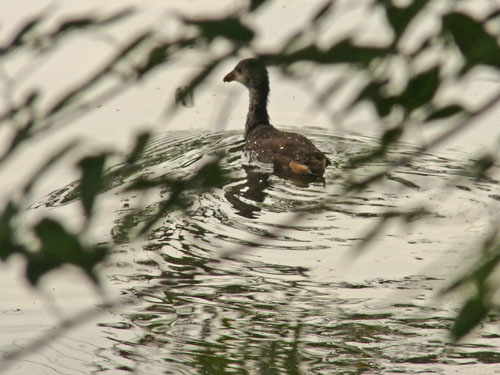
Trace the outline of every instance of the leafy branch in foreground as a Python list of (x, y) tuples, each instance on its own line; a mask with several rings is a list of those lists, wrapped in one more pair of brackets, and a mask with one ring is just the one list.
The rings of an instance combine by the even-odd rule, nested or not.
[[(259, 16), (258, 11), (267, 1), (249, 1), (246, 11), (203, 18), (179, 16), (185, 36), (171, 39), (159, 36), (153, 29), (147, 29), (117, 46), (115, 53), (83, 81), (71, 85), (72, 89), (57, 95), (57, 100), (42, 111), (38, 106), (40, 91), (34, 88), (6, 106), (0, 116), (0, 126), (9, 127), (13, 134), (0, 158), (0, 167), (16, 156), (17, 152), (37, 137), (48, 136), (48, 130), (56, 130), (91, 112), (93, 102), (110, 100), (138, 81), (146, 79), (160, 68), (168, 68), (171, 61), (192, 49), (210, 56), (209, 63), (199, 69), (187, 83), (185, 93), (191, 93), (206, 81), (221, 63), (233, 56), (250, 51), (270, 64), (284, 67), (285, 72), (305, 63), (320, 67), (341, 68), (345, 71), (344, 82), (351, 78), (358, 78), (361, 84), (341, 113), (346, 116), (368, 102), (383, 130), (379, 145), (365, 154), (354, 156), (343, 171), (348, 175), (349, 169), (383, 158), (388, 152), (409, 130), (424, 126), (438, 126), (443, 121), (450, 121), (451, 127), (417, 149), (413, 155), (401, 157), (390, 163), (384, 171), (374, 171), (363, 181), (349, 180), (346, 192), (365, 189), (398, 166), (403, 165), (461, 132), (474, 126), (476, 120), (496, 107), (500, 99), (500, 92), (496, 92), (476, 107), (457, 100), (443, 100), (441, 93), (447, 85), (462, 83), (473, 77), (474, 69), (487, 67), (497, 74), (500, 67), (500, 49), (497, 36), (487, 25), (500, 17), (499, 8), (494, 6), (481, 19), (455, 9), (452, 5), (441, 14), (434, 14), (441, 27), (409, 49), (404, 41), (422, 31), (417, 27), (412, 27), (425, 12), (432, 12), (435, 1), (412, 1), (406, 6), (393, 5), (390, 1), (381, 0), (365, 5), (370, 9), (383, 12), (387, 26), (392, 32), (391, 41), (377, 45), (361, 44), (353, 35), (329, 42), (320, 41), (321, 31), (327, 29), (336, 5), (334, 1), (325, 1), (312, 16), (304, 28), (297, 31), (273, 52), (255, 50), (254, 42), (258, 32), (245, 20)], [(64, 264), (73, 264), (85, 271), (93, 280), (98, 280), (94, 268), (111, 252), (112, 246), (88, 245), (85, 239), (99, 202), (98, 195), (109, 188), (108, 174), (105, 167), (111, 150), (81, 157), (77, 164), (82, 175), (78, 192), (86, 218), (80, 229), (68, 228), (60, 221), (45, 216), (27, 229), (21, 214), (29, 204), (30, 193), (47, 171), (74, 149), (74, 143), (65, 146), (34, 173), (18, 195), (2, 204), (0, 220), (0, 259), (4, 261), (16, 253), (27, 259), (27, 277), (34, 285), (47, 272)], [(107, 16), (84, 15), (61, 21), (50, 31), (41, 31), (47, 12), (27, 19), (0, 48), (0, 60), (6, 60), (20, 50), (45, 54), (51, 53), (58, 44), (70, 43), (69, 34), (104, 28), (133, 14), (133, 10), (125, 9)], [(151, 180), (139, 179), (128, 187), (140, 193), (163, 186), (170, 188), (169, 196), (160, 203), (156, 211), (136, 236), (144, 234), (173, 209), (182, 209), (188, 203), (182, 194), (192, 189), (202, 190), (222, 186), (225, 180), (218, 162), (214, 161), (199, 170), (197, 174), (184, 181), (165, 179)], [(496, 253), (499, 241), (495, 238), (472, 273), (457, 284), (475, 283), (478, 292), (466, 302), (451, 332), (458, 341), (494, 308), (489, 296), (499, 285), (486, 282), (499, 261)], [(122, 166), (113, 173), (123, 173), (139, 167), (141, 156), (149, 140), (149, 134), (138, 135), (133, 151), (121, 161)], [(423, 211), (382, 213), (380, 224), (369, 233), (367, 240), (375, 236), (389, 220), (417, 220)], [(494, 168), (498, 158), (493, 154), (485, 154), (466, 172), (484, 177)], [(93, 90), (108, 77), (120, 78), (111, 89), (92, 96)], [(327, 107), (338, 91), (329, 88), (320, 95), (322, 106)], [(404, 73), (401, 84), (397, 84), (393, 76), (394, 65)], [(37, 241), (22, 240), (24, 233), (31, 233)], [(132, 234), (132, 225), (123, 225), (123, 231)], [(220, 53), (220, 41), (226, 42), (227, 49)], [(421, 63), (429, 55), (434, 56), (430, 64)], [(449, 59), (458, 61), (456, 66), (448, 66)], [(135, 211), (124, 222), (131, 222)]]

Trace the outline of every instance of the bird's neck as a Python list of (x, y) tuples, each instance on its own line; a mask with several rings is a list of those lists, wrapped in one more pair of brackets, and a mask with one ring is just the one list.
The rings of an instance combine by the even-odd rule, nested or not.
[(259, 84), (261, 85), (253, 86), (249, 87), (249, 94), (250, 98), (249, 105), (249, 110), (247, 115), (245, 136), (247, 137), (250, 131), (258, 125), (270, 125), (267, 109), (268, 98), (269, 92), (269, 84), (267, 80), (265, 80)]

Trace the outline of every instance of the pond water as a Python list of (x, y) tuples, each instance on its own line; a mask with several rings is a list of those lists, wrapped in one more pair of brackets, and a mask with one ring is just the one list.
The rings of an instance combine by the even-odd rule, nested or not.
[[(242, 129), (248, 101), (243, 87), (223, 86), (222, 79), (238, 60), (223, 62), (194, 94), (193, 107), (180, 107), (171, 118), (164, 115), (175, 99), (175, 91), (206, 63), (207, 54), (187, 54), (107, 102), (101, 103), (50, 136), (32, 141), (2, 173), (1, 197), (11, 197), (40, 162), (62, 144), (72, 140), (85, 140), (84, 148), (124, 150), (138, 131), (150, 130), (155, 134), (138, 168), (123, 176), (116, 165), (109, 170), (109, 187), (99, 201), (101, 208), (89, 240), (118, 243), (118, 248), (102, 268), (102, 290), (97, 290), (78, 272), (67, 268), (43, 277), (39, 290), (30, 289), (25, 280), (21, 258), (0, 264), (0, 353), (23, 352), (11, 362), (0, 361), (0, 373), (11, 375), (38, 374), (189, 374), (499, 374), (500, 340), (498, 316), (490, 314), (481, 327), (456, 346), (449, 343), (448, 331), (465, 295), (439, 295), (440, 291), (476, 259), (475, 251), (500, 213), (499, 168), (492, 170), (490, 178), (477, 181), (462, 173), (473, 154), (498, 146), (497, 107), (434, 153), (428, 153), (395, 170), (364, 192), (344, 192), (350, 178), (361, 180), (401, 155), (411, 155), (416, 148), (444, 130), (447, 124), (415, 127), (404, 136), (414, 144), (400, 143), (384, 159), (356, 168), (345, 168), (346, 160), (372, 147), (378, 141), (366, 134), (378, 135), (383, 129), (371, 108), (362, 107), (342, 116), (346, 100), (342, 92), (321, 110), (314, 99), (334, 77), (344, 75), (342, 68), (304, 66), (304, 81), (284, 75), (275, 67), (270, 68), (271, 86), (270, 113), (275, 124), (301, 125), (300, 130), (333, 160), (322, 181), (306, 183), (279, 178), (263, 167), (249, 164), (242, 152)], [(17, 98), (34, 89), (43, 93), (41, 107), (54, 102), (108, 61), (109, 55), (139, 31), (151, 28), (161, 35), (177, 35), (178, 13), (198, 17), (242, 8), (244, 1), (150, 1), (124, 0), (120, 3), (91, 0), (83, 2), (29, 0), (9, 3), (0, 16), (4, 41), (30, 16), (43, 13), (49, 18), (45, 31), (80, 12), (101, 15), (132, 4), (136, 10), (133, 17), (105, 31), (82, 33), (56, 49), (54, 55), (19, 54), (13, 62), (2, 65), (3, 95)], [(131, 242), (125, 229), (138, 230), (171, 194), (165, 186), (144, 198), (123, 188), (139, 176), (185, 179), (219, 154), (229, 180), (214, 190), (186, 194), (187, 208), (165, 213), (148, 236)], [(309, 19), (323, 5), (323, 1), (277, 0), (265, 6), (248, 23), (258, 31), (254, 51), (272, 51), (309, 23)], [(80, 224), (82, 217), (74, 168), (70, 161), (52, 171), (37, 187), (27, 219), (50, 215), (64, 218), (68, 226)], [(325, 39), (356, 33), (356, 40), (368, 44), (388, 36), (383, 14), (376, 14), (368, 2), (338, 1)], [(449, 89), (451, 97), (474, 107), (498, 88), (498, 76), (480, 71), (463, 84)], [(365, 249), (361, 244), (387, 213), (410, 213), (414, 220), (390, 219)], [(491, 0), (459, 3), (479, 12), (491, 6)], [(77, 323), (52, 332), (66, 319), (75, 319)], [(433, 17), (425, 17), (425, 31), (433, 28)], [(343, 128), (360, 133), (340, 132)]]
[[(376, 139), (352, 133), (339, 136), (318, 128), (304, 132), (334, 161), (322, 180), (306, 184), (279, 178), (261, 168), (248, 164), (241, 150), (242, 132), (177, 131), (160, 134), (151, 142), (138, 169), (125, 176), (109, 171), (111, 183), (104, 199), (115, 206), (116, 215), (108, 239), (121, 244), (104, 269), (104, 282), (124, 303), (102, 311), (61, 336), (43, 345), (38, 355), (22, 358), (11, 368), (25, 374), (29, 368), (47, 368), (46, 373), (77, 374), (386, 374), (495, 374), (500, 363), (498, 317), (490, 317), (479, 331), (459, 345), (449, 345), (447, 333), (458, 307), (457, 299), (437, 297), (439, 290), (474, 257), (468, 250), (479, 242), (489, 224), (488, 216), (499, 208), (498, 180), (475, 181), (463, 175), (464, 155), (427, 154), (393, 172), (366, 192), (343, 194), (348, 176), (360, 179), (389, 160), (414, 151), (413, 145), (400, 144), (383, 161), (344, 171), (344, 161), (374, 145)], [(168, 189), (159, 189), (144, 203), (134, 194), (122, 192), (124, 186), (138, 176), (187, 178), (220, 152), (228, 183), (211, 191), (189, 193), (189, 206), (183, 211), (175, 210), (166, 214), (143, 241), (130, 242), (122, 229), (125, 216), (141, 203), (142, 210), (132, 212), (138, 228), (169, 195)], [(428, 211), (427, 215), (405, 225), (390, 221), (368, 249), (358, 254), (355, 248), (387, 211), (412, 211), (421, 205)], [(31, 207), (35, 211), (62, 210), (78, 203), (75, 182), (54, 191)], [(12, 337), (12, 343), (22, 347), (25, 341)]]

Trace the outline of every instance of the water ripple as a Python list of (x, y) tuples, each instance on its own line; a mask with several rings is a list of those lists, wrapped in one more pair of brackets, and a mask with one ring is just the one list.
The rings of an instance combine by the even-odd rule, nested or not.
[[(115, 364), (99, 374), (132, 367), (139, 373), (196, 374), (203, 370), (215, 373), (282, 373), (295, 364), (309, 374), (447, 373), (466, 364), (474, 374), (483, 363), (499, 363), (500, 359), (492, 348), (500, 346), (499, 335), (485, 335), (472, 343), (454, 346), (446, 344), (446, 334), (456, 307), (453, 303), (433, 306), (424, 303), (442, 286), (443, 278), (436, 276), (454, 272), (452, 243), (465, 243), (478, 236), (487, 224), (488, 213), (498, 207), (498, 182), (493, 178), (477, 181), (464, 174), (464, 165), (451, 158), (428, 153), (406, 165), (395, 170), (365, 192), (345, 195), (346, 175), (342, 168), (349, 157), (360, 155), (376, 143), (374, 139), (357, 134), (348, 134), (341, 137), (320, 131), (306, 133), (333, 161), (322, 181), (304, 182), (282, 179), (259, 166), (249, 164), (242, 152), (241, 134), (237, 132), (208, 133), (199, 131), (167, 132), (151, 142), (137, 168), (121, 176), (118, 166), (109, 170), (106, 197), (117, 200), (117, 218), (112, 237), (122, 247), (105, 270), (109, 280), (122, 294), (136, 296), (136, 303), (125, 307), (115, 322), (101, 325), (113, 344), (99, 354)], [(221, 152), (225, 153), (221, 162), (230, 179), (226, 185), (212, 191), (188, 194), (190, 205), (184, 212), (173, 211), (165, 215), (137, 250), (128, 241), (122, 220), (129, 213), (133, 213), (136, 227), (154, 215), (157, 208), (170, 194), (168, 188), (158, 189), (150, 203), (135, 211), (136, 197), (119, 192), (127, 183), (141, 176), (155, 177), (188, 178), (206, 162)], [(430, 213), (421, 224), (406, 223), (406, 228), (389, 228), (374, 239), (376, 249), (361, 257), (367, 264), (359, 269), (342, 262), (345, 250), (361, 241), (369, 228), (388, 212), (411, 210), (422, 204)], [(400, 144), (383, 159), (349, 170), (350, 176), (361, 180), (398, 157), (415, 152), (412, 145)], [(76, 182), (53, 192), (33, 207), (57, 207), (73, 201), (79, 196)], [(418, 273), (422, 259), (448, 259), (438, 270)], [(136, 338), (122, 339), (118, 331), (134, 331)], [(232, 251), (230, 260), (219, 257)], [(487, 324), (495, 326), (499, 320), (493, 318)]]

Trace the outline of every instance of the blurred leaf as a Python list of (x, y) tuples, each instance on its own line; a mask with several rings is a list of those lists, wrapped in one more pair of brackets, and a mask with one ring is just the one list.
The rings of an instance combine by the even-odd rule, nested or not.
[(399, 140), (404, 132), (404, 130), (402, 126), (401, 126), (386, 130), (382, 136), (380, 141), (382, 150), (383, 149), (387, 149), (386, 148), (392, 145)]
[(96, 25), (97, 23), (95, 19), (91, 17), (82, 17), (76, 19), (68, 20), (64, 21), (58, 28), (54, 33), (54, 35), (59, 35), (66, 32), (71, 31), (75, 29), (80, 29), (88, 27), (92, 25)]
[[(39, 91), (33, 90), (27, 94), (22, 103), (18, 105), (14, 105), (5, 112), (4, 114), (0, 115), (0, 121), (12, 120), (22, 123), (16, 134), (13, 138), (10, 145), (5, 153), (0, 158), (3, 161), (10, 152), (19, 146), (20, 143), (29, 138), (32, 134), (32, 130), (35, 124), (32, 113), (33, 109), (32, 107), (39, 96)], [(14, 120), (16, 116), (24, 111), (30, 111), (21, 121)]]
[(482, 321), (487, 315), (491, 307), (484, 302), (483, 298), (480, 294), (479, 296), (474, 296), (465, 303), (455, 320), (450, 332), (454, 341), (458, 341), (466, 335)]
[(132, 8), (125, 8), (111, 15), (106, 17), (84, 16), (74, 18), (63, 21), (59, 26), (52, 34), (52, 38), (58, 38), (69, 32), (79, 30), (93, 26), (100, 26), (109, 24), (120, 20), (130, 15), (134, 12)]
[(265, 3), (268, 0), (250, 0), (249, 8), (248, 8), (250, 12), (253, 12)]
[(374, 173), (360, 181), (356, 181), (348, 180), (347, 182), (346, 191), (348, 192), (352, 192), (352, 191), (356, 192), (364, 190), (366, 187), (380, 180), (386, 176), (388, 172), (384, 171), (381, 171), (383, 172)]
[(282, 55), (283, 56), (293, 53), (294, 50), (300, 49), (301, 43), (303, 43), (304, 35), (303, 30), (297, 30), (296, 32), (291, 34), (282, 44), (281, 50), (278, 56), (274, 56), (271, 58), (265, 55), (261, 55), (261, 57), (264, 60), (270, 61), (279, 59), (283, 63)]
[(475, 160), (472, 166), (471, 170), (473, 174), (473, 177), (477, 180), (479, 180), (485, 176), (488, 170), (490, 170), (495, 164), (495, 158), (490, 154), (486, 154), (477, 160)]
[(447, 287), (441, 291), (441, 294), (446, 294), (452, 292), (461, 287), (469, 283), (475, 285), (480, 290), (486, 289), (486, 284), (488, 279), (496, 270), (500, 262), (500, 242), (498, 242), (497, 232), (496, 231), (487, 239), (483, 245), (483, 254), (475, 264), (468, 268), (466, 272)]
[(117, 11), (117, 12), (106, 17), (103, 17), (98, 20), (98, 24), (101, 25), (106, 25), (119, 21), (128, 17), (134, 14), (135, 10), (133, 7), (126, 7), (122, 9)]
[(7, 160), (22, 143), (28, 139), (33, 135), (33, 130), (35, 123), (33, 119), (29, 119), (23, 127), (17, 130), (9, 145), (8, 146), (6, 151), (0, 157), (0, 164)]
[(148, 40), (152, 37), (152, 34), (149, 30), (144, 32), (137, 35), (128, 43), (117, 52), (115, 56), (112, 60), (108, 65), (110, 67), (114, 66), (118, 62), (122, 60), (144, 43), (144, 42)]
[(65, 264), (71, 264), (83, 269), (92, 280), (97, 281), (93, 268), (107, 256), (108, 249), (102, 246), (98, 246), (87, 248), (81, 245), (78, 235), (70, 233), (58, 222), (52, 219), (44, 218), (34, 226), (34, 230), (41, 243), (41, 247), (38, 252), (29, 254), (26, 272), (28, 280), (35, 286), (42, 275)]
[(384, 93), (387, 80), (379, 81), (372, 81), (363, 88), (351, 103), (350, 108), (359, 103), (365, 100), (372, 103), (375, 107), (379, 116), (384, 117), (390, 114), (395, 104), (403, 106), (406, 111), (410, 112), (418, 108), (431, 102), (439, 87), (440, 83), (440, 67), (436, 66), (418, 74), (410, 79), (404, 92), (396, 96), (385, 96)]
[[(348, 161), (345, 165), (345, 169), (352, 169), (381, 157), (384, 153), (383, 148), (379, 147), (369, 150), (368, 152), (364, 152), (350, 157)], [(379, 177), (382, 177), (386, 175), (385, 172)], [(361, 187), (359, 186), (354, 190), (357, 190)], [(368, 180), (373, 182), (376, 180)]]
[(443, 33), (449, 32), (452, 36), (455, 42), (466, 61), (462, 73), (477, 65), (488, 65), (496, 68), (500, 68), (500, 49), (495, 36), (488, 33), (485, 28), (484, 24), (463, 13), (451, 13), (443, 16)]
[(440, 67), (436, 66), (411, 78), (404, 92), (397, 98), (397, 102), (402, 105), (409, 112), (410, 112), (430, 102), (434, 96), (440, 84)]
[[(476, 284), (480, 286), (485, 285), (487, 279), (491, 276), (498, 266), (500, 262), (500, 255), (498, 253), (490, 257), (486, 257), (486, 259), (482, 259), (482, 264), (471, 274), (471, 278)], [(498, 252), (500, 249), (500, 244), (499, 244), (496, 251)]]
[(200, 31), (200, 37), (207, 40), (210, 44), (216, 37), (222, 37), (226, 39), (241, 43), (249, 43), (254, 38), (255, 34), (252, 29), (242, 23), (240, 19), (230, 16), (231, 17), (216, 19), (200, 19), (202, 20), (185, 18), (183, 20), (185, 24), (196, 26)]
[(190, 189), (203, 189), (219, 187), (223, 186), (226, 181), (225, 175), (220, 165), (220, 159), (210, 163), (205, 164), (198, 172), (192, 179), (191, 177), (188, 187)]
[(326, 17), (334, 4), (334, 0), (328, 0), (320, 7), (314, 15), (311, 20), (312, 24), (316, 24)]
[(394, 44), (398, 42), (401, 37), (411, 22), (418, 14), (427, 4), (428, 0), (415, 0), (408, 6), (403, 8), (395, 6), (390, 3), (383, 1), (385, 7), (387, 18), (396, 36)]
[(353, 44), (351, 40), (347, 39), (334, 44), (329, 49), (323, 49), (313, 44), (292, 52), (287, 52), (283, 51), (275, 57), (276, 62), (289, 64), (294, 62), (303, 61), (309, 61), (321, 64), (350, 63), (354, 65), (359, 65), (366, 67), (376, 59), (389, 55), (392, 51), (387, 48), (369, 47), (357, 46)]
[(125, 163), (128, 164), (133, 164), (137, 162), (141, 157), (148, 143), (151, 138), (151, 133), (147, 132), (143, 132), (136, 136), (135, 144), (133, 149), (132, 151), (128, 156)]
[(487, 22), (491, 20), (500, 16), (500, 9), (493, 9), (493, 11), (485, 17), (484, 22)]
[(356, 64), (360, 64), (366, 67), (378, 58), (384, 57), (392, 53), (391, 49), (385, 48), (371, 47), (355, 46), (350, 40), (346, 40), (331, 47), (325, 54), (338, 62), (343, 62)]
[(349, 107), (350, 110), (357, 104), (363, 101), (366, 101), (373, 104), (378, 114), (381, 118), (389, 115), (396, 101), (395, 97), (387, 97), (383, 95), (385, 85), (387, 84), (387, 81), (372, 81), (360, 91), (358, 95), (352, 102)]
[(100, 155), (87, 157), (79, 162), (79, 166), (82, 172), (82, 177), (80, 183), (80, 188), (81, 194), (80, 198), (85, 212), (88, 218), (91, 216), (96, 196), (101, 191), (103, 184), (102, 182), (103, 178), (103, 170), (106, 157), (105, 153)]
[(171, 44), (167, 43), (156, 47), (151, 50), (148, 56), (146, 63), (142, 66), (141, 66), (136, 69), (139, 79), (140, 78), (147, 73), (152, 70), (159, 65), (160, 65), (167, 61), (169, 55), (167, 51)]
[(15, 227), (14, 220), (19, 213), (19, 207), (11, 201), (9, 201), (0, 215), (0, 260), (5, 261), (8, 257), (16, 252), (27, 252), (22, 246), (20, 246), (14, 238), (15, 231)]
[(68, 263), (77, 260), (77, 256), (81, 256), (83, 249), (78, 240), (74, 235), (66, 231), (61, 224), (53, 219), (48, 218), (44, 218), (34, 226), (35, 232), (42, 244), (40, 252), (45, 257), (56, 260), (61, 263)]
[(0, 47), (0, 57), (5, 57), (7, 53), (11, 52), (13, 50), (17, 47), (24, 45), (26, 36), (45, 18), (41, 15), (38, 15), (33, 18), (29, 20), (23, 25), (19, 29), (12, 38), (10, 42), (7, 43), (4, 47)]
[(23, 25), (13, 38), (11, 42), (9, 43), (12, 47), (21, 45), (23, 42), (24, 37), (40, 23), (43, 19), (41, 16), (38, 16), (29, 21), (24, 25)]
[(41, 94), (36, 90), (32, 90), (26, 96), (25, 100), (21, 106), (21, 108), (31, 108)]
[(442, 108), (436, 109), (431, 113), (429, 114), (425, 120), (425, 122), (428, 122), (445, 118), (453, 116), (460, 113), (464, 113), (468, 112), (460, 105), (456, 104), (452, 105), (449, 105)]

